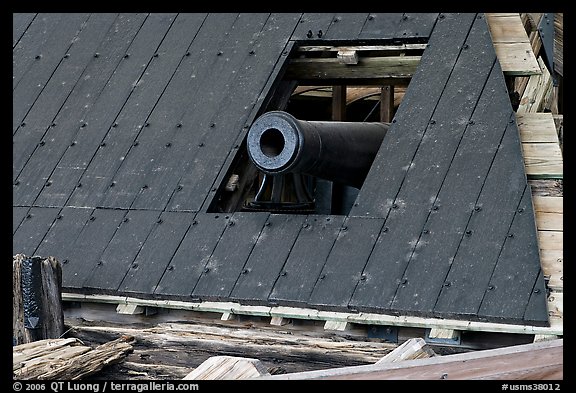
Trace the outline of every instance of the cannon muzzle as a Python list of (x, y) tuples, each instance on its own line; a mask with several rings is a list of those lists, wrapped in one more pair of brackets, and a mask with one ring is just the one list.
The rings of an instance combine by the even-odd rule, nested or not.
[(274, 175), (293, 173), (305, 174), (355, 187), (360, 189), (389, 127), (389, 123), (369, 122), (307, 121), (297, 119), (284, 111), (271, 111), (259, 117), (253, 124), (248, 132), (247, 143), (248, 152), (252, 161), (259, 170), (267, 174)]

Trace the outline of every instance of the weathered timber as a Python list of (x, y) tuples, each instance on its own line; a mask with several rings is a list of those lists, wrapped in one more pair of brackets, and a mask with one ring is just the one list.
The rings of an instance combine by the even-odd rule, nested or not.
[(538, 380), (554, 380), (563, 379), (563, 339), (474, 352), (383, 364), (349, 367), (264, 377), (257, 378), (275, 380), (281, 379), (288, 380), (336, 379), (349, 380), (371, 379), (378, 380), (405, 380), (490, 379), (513, 380), (517, 379)]
[(54, 258), (28, 257), (22, 254), (17, 254), (13, 258), (13, 340), (15, 345), (22, 344), (44, 339), (59, 338), (64, 332), (64, 319), (61, 301), (62, 273), (60, 263)]
[(266, 375), (270, 375), (262, 363), (257, 359), (227, 356), (214, 356), (209, 358), (182, 379), (187, 380), (231, 380), (248, 379)]
[[(77, 380), (96, 373), (106, 366), (121, 361), (132, 349), (133, 337), (123, 336), (117, 339), (98, 346), (93, 349), (83, 346), (78, 347), (79, 341), (74, 339), (43, 340), (43, 351), (36, 351), (33, 356), (25, 358), (18, 358), (18, 368), (13, 372), (16, 379), (27, 379), (50, 380), (54, 379)], [(21, 353), (26, 349), (25, 344), (21, 346), (15, 346), (12, 352)], [(53, 352), (54, 345), (61, 347), (57, 354)], [(13, 368), (17, 367), (15, 357)]]
[(411, 338), (396, 348), (391, 352), (375, 363), (378, 364), (383, 364), (396, 362), (406, 360), (412, 360), (416, 359), (433, 357), (437, 355), (428, 345), (424, 339), (420, 338)]

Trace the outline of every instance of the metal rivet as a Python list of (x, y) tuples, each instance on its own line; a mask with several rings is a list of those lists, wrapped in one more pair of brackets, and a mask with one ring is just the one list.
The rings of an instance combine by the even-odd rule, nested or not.
[(181, 191), (183, 187), (181, 186), (183, 185), (178, 185), (177, 187), (177, 191)]
[(78, 142), (75, 141), (71, 142), (70, 147), (71, 145), (71, 147), (76, 145), (76, 143)]
[(433, 119), (431, 119), (429, 123), (431, 124), (435, 124), (437, 122)]
[(149, 121), (148, 123), (147, 121), (144, 125), (144, 127), (149, 127), (150, 125)]
[(171, 147), (172, 144), (169, 142), (168, 144), (167, 142), (165, 146), (168, 148)]
[(35, 59), (37, 59), (37, 60), (41, 58), (41, 55), (37, 55), (36, 54)]
[(347, 226), (343, 226), (342, 229), (342, 231), (347, 231), (348, 229), (348, 227)]
[(55, 127), (56, 125), (56, 124), (54, 121), (52, 124), (51, 122), (51, 127)]
[(509, 233), (508, 236), (508, 238), (513, 238), (514, 236), (514, 234), (513, 233)]
[(178, 123), (176, 126), (177, 128), (181, 128), (182, 127), (182, 123)]
[(514, 119), (511, 118), (509, 121), (510, 124), (514, 123)]
[(407, 20), (408, 18), (408, 16), (404, 15), (402, 16), (402, 20)]
[(443, 380), (448, 378), (448, 374), (447, 373), (443, 373), (441, 376), (441, 380), (442, 378)]
[(538, 294), (539, 292), (540, 294), (540, 289), (536, 288), (534, 291), (534, 293)]
[(393, 209), (397, 209), (398, 207), (398, 206), (395, 202), (392, 206)]
[(25, 127), (26, 125), (25, 121), (24, 123), (23, 121), (20, 125), (21, 127)]
[(98, 261), (97, 264), (99, 266), (103, 265), (103, 262), (102, 261)]
[(81, 188), (82, 187), (82, 183), (78, 183), (77, 186), (77, 188)]
[(199, 142), (198, 147), (203, 147), (204, 145), (204, 143), (200, 143)]
[(308, 228), (310, 225), (308, 223), (304, 223), (303, 226), (303, 228)]
[(62, 261), (64, 265), (65, 264), (66, 264), (70, 261), (67, 259), (65, 259)]
[(237, 144), (236, 145), (235, 144), (233, 148), (235, 149), (238, 149), (239, 147), (239, 145)]
[(28, 219), (32, 218), (32, 214), (27, 214), (26, 217)]
[(386, 233), (387, 231), (388, 233), (389, 229), (388, 227), (384, 227), (382, 230), (382, 232)]
[(156, 222), (158, 224), (160, 224), (164, 221), (162, 219), (158, 219)]
[(141, 187), (143, 189), (147, 189), (148, 188), (148, 184), (147, 186), (146, 184)]
[(21, 181), (18, 180), (14, 181), (13, 185), (14, 183), (14, 185), (18, 185), (21, 183), (19, 182)]
[(51, 186), (52, 182), (51, 181), (47, 181), (45, 185), (47, 187)]
[(306, 35), (308, 37), (306, 38), (311, 38), (313, 37), (313, 33), (312, 30), (309, 30)]
[(360, 279), (361, 281), (365, 281), (367, 278), (367, 276), (363, 274), (364, 275), (361, 275)]
[(287, 272), (286, 271), (282, 271), (281, 274), (281, 276), (286, 276), (287, 274)]
[(136, 140), (133, 144), (133, 146), (138, 146), (139, 144), (138, 140), (137, 142)]
[(174, 266), (170, 265), (168, 268), (169, 271), (173, 271), (174, 270)]
[(524, 208), (519, 208), (518, 211), (518, 213), (523, 213), (524, 212)]
[(211, 123), (210, 126), (210, 128), (214, 128), (215, 127), (215, 123)]
[(97, 218), (95, 216), (91, 216), (89, 220), (92, 221), (93, 221)]
[(439, 19), (444, 19), (445, 17), (445, 15), (444, 14), (440, 14), (439, 17)]
[(137, 268), (138, 267), (138, 263), (133, 263), (132, 266), (132, 268)]
[(215, 217), (213, 218), (218, 219), (219, 217), (219, 215), (215, 215)]
[(39, 142), (40, 147), (41, 146), (44, 146), (45, 144), (45, 140), (44, 142), (43, 140)]
[(94, 53), (93, 57), (96, 58), (100, 57), (99, 56), (99, 53)]
[(115, 121), (112, 126), (114, 128), (116, 128), (118, 125), (117, 121), (116, 123)]
[(318, 278), (322, 280), (326, 278), (326, 274), (323, 274)]
[(109, 187), (114, 187), (115, 186), (115, 182), (113, 181), (114, 182), (110, 183)]
[(480, 206), (475, 206), (474, 209), (474, 211), (478, 212), (482, 210), (482, 207)]
[(449, 282), (445, 282), (444, 285), (443, 283), (444, 287), (450, 287), (451, 286), (451, 282), (447, 281)]
[(158, 53), (154, 53), (153, 57), (155, 57), (155, 58), (159, 56)]
[(70, 55), (69, 54), (65, 54), (64, 57), (65, 58), (69, 58)]
[(103, 141), (100, 145), (100, 147), (105, 147), (106, 145), (105, 141), (104, 143)]
[(318, 38), (321, 38), (323, 35), (323, 31), (321, 30), (319, 30), (317, 34)]
[(235, 224), (235, 222), (233, 221), (229, 221), (228, 224), (228, 226), (234, 226)]
[(468, 44), (464, 44), (463, 49), (465, 50), (469, 48), (469, 45)]
[(335, 17), (337, 18), (334, 18), (333, 22), (336, 23), (338, 23), (340, 19), (338, 18), (340, 17)]
[(474, 120), (471, 120), (467, 123), (470, 125), (474, 125), (475, 124)]
[(403, 278), (401, 282), (403, 285), (407, 284), (408, 281), (407, 278)]
[(125, 59), (129, 57), (130, 56), (128, 53), (124, 55), (124, 57)]
[(187, 57), (191, 55), (191, 53), (190, 52), (186, 52), (185, 55), (186, 57), (187, 55)]
[(247, 269), (243, 269), (242, 272), (242, 274), (246, 274), (250, 271)]
[(212, 192), (216, 192), (217, 188), (212, 188), (211, 190)]
[(220, 56), (224, 53), (222, 51), (218, 51), (217, 54), (217, 56)]
[(394, 119), (393, 118), (392, 123), (396, 123), (396, 119)]
[(488, 290), (493, 290), (495, 288), (494, 285), (489, 285), (488, 288)]
[(374, 18), (374, 16), (373, 15), (369, 15), (368, 18), (368, 20), (373, 20)]
[(255, 51), (254, 50), (250, 50), (249, 53), (249, 55), (254, 55), (255, 53)]
[(425, 234), (429, 234), (430, 231), (428, 229), (424, 229), (426, 230), (423, 230), (424, 235)]
[(472, 234), (472, 230), (466, 230), (465, 232), (466, 236), (471, 236)]
[(197, 225), (198, 223), (198, 221), (197, 220), (193, 220), (192, 225)]
[(440, 208), (436, 205), (432, 207), (432, 210), (436, 211), (437, 210)]
[(272, 224), (270, 222), (266, 222), (264, 225), (264, 226), (268, 227)]
[(127, 218), (126, 216), (123, 220), (123, 222), (128, 222), (129, 220), (128, 216)]
[(86, 124), (85, 122), (81, 124), (81, 128), (85, 128), (87, 126), (87, 122)]

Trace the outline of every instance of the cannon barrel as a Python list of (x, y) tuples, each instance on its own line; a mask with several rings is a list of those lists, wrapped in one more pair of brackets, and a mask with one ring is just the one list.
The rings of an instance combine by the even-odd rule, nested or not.
[(252, 124), (247, 137), (247, 147), (250, 158), (257, 168), (267, 174), (274, 175), (292, 173), (306, 174), (360, 188), (369, 170), (389, 127), (389, 123), (369, 122), (307, 121), (297, 119), (284, 111), (270, 111), (261, 116)]

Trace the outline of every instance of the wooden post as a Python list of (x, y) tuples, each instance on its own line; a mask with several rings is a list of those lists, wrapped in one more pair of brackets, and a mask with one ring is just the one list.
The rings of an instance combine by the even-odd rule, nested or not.
[(381, 90), (380, 115), (380, 121), (388, 123), (392, 121), (393, 114), (394, 108), (394, 85), (389, 85), (387, 86), (383, 86)]
[(64, 332), (64, 319), (61, 300), (62, 274), (60, 263), (54, 258), (28, 257), (22, 254), (18, 254), (13, 257), (13, 344), (18, 345), (44, 339), (60, 338)]
[(332, 121), (345, 121), (346, 117), (346, 89), (347, 89), (346, 85), (336, 85), (338, 86), (333, 86), (332, 91), (333, 89), (332, 98)]

